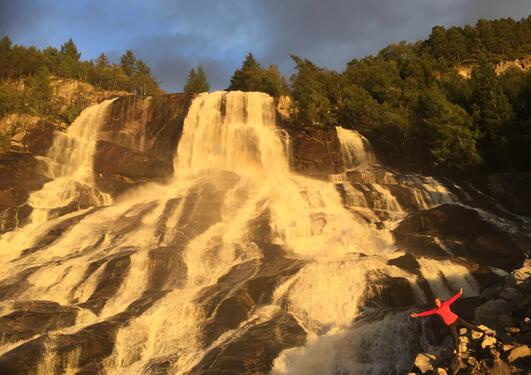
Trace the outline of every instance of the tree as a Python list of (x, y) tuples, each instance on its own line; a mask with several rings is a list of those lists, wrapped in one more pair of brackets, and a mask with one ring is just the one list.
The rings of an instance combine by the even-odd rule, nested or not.
[(110, 65), (109, 62), (108, 57), (104, 54), (106, 53), (101, 53), (97, 58), (95, 62), (97, 67), (101, 68), (102, 67), (107, 67)]
[(509, 152), (507, 137), (509, 131), (510, 123), (513, 117), (512, 107), (500, 84), (497, 76), (492, 65), (484, 55), (480, 60), (479, 66), (472, 71), (471, 81), (471, 85), (473, 89), (473, 107), (476, 124), (481, 133), (481, 149), (491, 165), (498, 169), (507, 167), (511, 168), (511, 161), (508, 156)]
[(274, 65), (270, 65), (267, 69), (263, 69), (259, 63), (255, 59), (251, 52), (249, 53), (243, 63), (241, 68), (235, 71), (231, 79), (231, 83), (227, 90), (254, 91), (264, 92), (274, 97), (287, 93), (287, 84), (285, 80), (282, 76), (278, 67)]
[(131, 77), (135, 71), (136, 63), (136, 59), (132, 51), (130, 50), (126, 50), (126, 51), (121, 57), (120, 62), (120, 66), (127, 76)]
[(341, 125), (349, 128), (364, 131), (370, 131), (374, 129), (378, 116), (380, 110), (379, 105), (375, 99), (364, 89), (357, 85), (353, 84), (342, 88), (341, 99), (338, 108), (338, 120)]
[(209, 92), (210, 88), (207, 77), (201, 65), (196, 69), (191, 69), (186, 82), (183, 89), (184, 93), (195, 94), (205, 92)]
[(305, 126), (309, 125), (323, 127), (333, 126), (335, 123), (335, 114), (332, 107), (331, 102), (327, 94), (326, 71), (318, 67), (312, 62), (306, 59), (302, 59), (292, 54), (292, 58), (296, 64), (295, 68), (297, 72), (291, 77), (292, 87), (292, 94), (297, 110), (294, 114), (298, 124)]
[(138, 58), (135, 63), (134, 73), (131, 79), (133, 89), (141, 96), (148, 95), (154, 95), (159, 93), (158, 85), (157, 84), (151, 75), (151, 70), (148, 65), (144, 62)]
[(425, 91), (420, 95), (416, 113), (419, 120), (419, 127), (420, 137), (426, 144), (426, 148), (430, 156), (434, 166), (441, 166), (460, 169), (464, 169), (479, 164), (481, 159), (476, 148), (476, 142), (478, 138), (478, 132), (474, 130), (470, 116), (460, 107), (447, 101), (442, 92), (434, 87)]
[(37, 74), (32, 77), (30, 84), (29, 95), (29, 106), (34, 115), (47, 115), (49, 112), (49, 102), (52, 97), (52, 90), (50, 84), (49, 77), (49, 73), (48, 68), (44, 67), (39, 70)]
[(252, 53), (248, 53), (245, 59), (241, 68), (236, 70), (230, 80), (230, 85), (227, 90), (233, 91), (237, 90), (246, 91), (258, 91), (261, 83), (261, 77), (262, 69), (258, 62), (255, 59)]
[(81, 54), (78, 50), (77, 47), (72, 39), (69, 39), (68, 41), (64, 43), (61, 47), (61, 53), (64, 57), (68, 57), (74, 60), (75, 61), (79, 61)]

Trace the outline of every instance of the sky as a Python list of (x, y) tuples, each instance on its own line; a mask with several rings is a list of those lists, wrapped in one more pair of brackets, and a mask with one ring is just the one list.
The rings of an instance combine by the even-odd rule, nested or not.
[(319, 65), (342, 71), (349, 60), (376, 53), (389, 44), (406, 40), (411, 42), (427, 38), (434, 25), (446, 26), (472, 24), (481, 18), (490, 19), (508, 17), (519, 19), (531, 15), (531, 0), (172, 0), (92, 0), (0, 0), (0, 37), (7, 34), (14, 43), (42, 48), (49, 46), (58, 47), (71, 37), (82, 53), (82, 59), (93, 59), (103, 51), (112, 61), (118, 62), (121, 54), (128, 48), (149, 65), (155, 78), (167, 92), (177, 92), (181, 90), (190, 69), (202, 64), (213, 89), (222, 89), (228, 86), (231, 75), (241, 64), (246, 54), (251, 51), (262, 65), (277, 64), (287, 77), (293, 72), (293, 65), (290, 53), (310, 59)]

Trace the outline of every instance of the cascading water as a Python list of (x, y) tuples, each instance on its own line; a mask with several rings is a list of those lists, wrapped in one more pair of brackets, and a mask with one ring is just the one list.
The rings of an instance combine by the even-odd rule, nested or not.
[[(0, 362), (18, 349), (34, 346), (44, 353), (33, 372), (45, 375), (81, 369), (110, 374), (197, 374), (211, 355), (219, 359), (225, 350), (269, 322), (283, 330), (282, 322), (292, 321), (307, 338), (305, 345), (282, 351), (274, 363), (272, 374), (398, 373), (404, 369), (411, 353), (396, 346), (397, 341), (414, 342), (402, 336), (416, 333), (403, 311), (387, 313), (377, 307), (386, 279), (398, 280), (410, 292), (413, 304), (427, 299), (416, 283), (418, 276), (386, 263), (396, 255), (389, 233), (372, 225), (370, 217), (345, 207), (335, 184), (303, 177), (289, 172), (285, 134), (276, 127), (274, 99), (262, 93), (218, 92), (196, 96), (187, 115), (175, 159), (175, 175), (167, 184), (151, 183), (131, 190), (109, 205), (72, 212), (0, 237), (1, 316), (7, 316), (21, 304), (47, 300), (60, 304), (53, 307), (71, 315), (71, 320), (58, 322), (46, 336), (37, 333), (0, 341)], [(85, 139), (85, 144), (57, 139), (49, 155), (64, 166), (59, 176), (90, 185), (92, 144), (109, 102), (83, 112), (67, 135)], [(341, 143), (355, 145), (344, 149), (349, 162), (368, 169), (375, 161), (358, 134), (338, 129)], [(400, 205), (389, 196), (379, 210), (399, 210)], [(58, 190), (47, 185), (36, 196), (55, 198)], [(293, 345), (283, 345), (280, 332), (273, 337), (279, 350)], [(378, 174), (381, 186), (394, 179)], [(389, 190), (368, 188), (384, 197)], [(428, 273), (434, 266), (427, 261), (421, 265)], [(351, 205), (367, 200), (358, 197)], [(71, 154), (66, 162), (61, 155)], [(70, 167), (83, 166), (77, 172)], [(250, 350), (245, 344), (239, 351)]]
[(105, 118), (108, 109), (113, 100), (107, 100), (99, 104), (94, 105), (84, 110), (68, 129), (65, 133), (57, 133), (53, 143), (48, 153), (48, 160), (51, 166), (53, 180), (44, 185), (42, 189), (31, 194), (29, 202), (33, 209), (30, 221), (35, 224), (39, 224), (54, 216), (54, 211), (58, 211), (73, 201), (79, 201), (82, 193), (87, 206), (99, 206), (110, 202), (110, 197), (94, 189), (92, 162), (99, 130)]

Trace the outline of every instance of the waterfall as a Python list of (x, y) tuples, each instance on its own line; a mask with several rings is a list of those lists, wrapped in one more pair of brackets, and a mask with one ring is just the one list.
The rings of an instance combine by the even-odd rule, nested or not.
[(50, 164), (54, 179), (43, 186), (41, 190), (32, 193), (28, 201), (33, 209), (30, 220), (34, 224), (39, 224), (54, 216), (54, 211), (58, 211), (72, 202), (78, 201), (83, 197), (87, 205), (94, 206), (99, 206), (110, 203), (110, 197), (94, 189), (93, 166), (92, 162), (99, 130), (104, 121), (109, 107), (113, 100), (107, 100), (101, 103), (91, 106), (84, 110), (64, 133), (56, 133), (53, 143), (47, 155)]
[(355, 167), (362, 169), (367, 168), (376, 163), (376, 158), (368, 146), (368, 140), (356, 131), (350, 130), (337, 126), (336, 129), (340, 142), (343, 161), (346, 168), (351, 169)]
[[(104, 202), (104, 196), (96, 197), (98, 208), (77, 210), (55, 218), (49, 211), (68, 195), (67, 185), (77, 184), (93, 188), (91, 164), (95, 141), (109, 102), (85, 110), (64, 136), (55, 140), (49, 156), (57, 165), (57, 178), (31, 197), (30, 203), (47, 214), (35, 218), (34, 226), (0, 237), (0, 285), (8, 291), (0, 302), (0, 311), (11, 311), (19, 304), (34, 301), (52, 301), (73, 316), (71, 322), (60, 322), (49, 335), (26, 336), (0, 343), (0, 360), (11, 353), (17, 342), (36, 346), (46, 355), (40, 359), (36, 370), (77, 371), (88, 364), (108, 374), (188, 373), (218, 350), (222, 351), (259, 325), (289, 315), (308, 337), (305, 345), (279, 352), (272, 374), (390, 373), (403, 370), (409, 358), (396, 344), (414, 331), (404, 312), (387, 315), (372, 306), (366, 291), (376, 282), (394, 279), (409, 299), (422, 295), (417, 285), (418, 276), (386, 263), (397, 255), (387, 228), (375, 225), (369, 196), (351, 187), (351, 205), (364, 205), (371, 215), (346, 207), (336, 184), (304, 177), (290, 172), (286, 134), (277, 128), (274, 100), (263, 93), (219, 92), (200, 94), (192, 101), (175, 155), (173, 179), (166, 183), (151, 183), (131, 189), (114, 202)], [(338, 127), (345, 163), (353, 169), (369, 169), (376, 161), (362, 136)], [(374, 210), (399, 212), (401, 207), (388, 188), (397, 182), (392, 175), (373, 174), (379, 185), (369, 189), (381, 199)], [(106, 354), (86, 360), (88, 344), (105, 347)], [(422, 272), (429, 272), (430, 263), (423, 263)], [(374, 340), (368, 350), (367, 340)]]

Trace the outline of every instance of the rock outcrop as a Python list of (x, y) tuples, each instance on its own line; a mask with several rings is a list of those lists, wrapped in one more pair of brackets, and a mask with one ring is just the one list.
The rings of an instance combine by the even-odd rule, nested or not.
[(60, 128), (57, 125), (45, 119), (27, 114), (9, 114), (0, 120), (0, 134), (9, 139), (12, 148), (20, 152), (25, 152), (43, 156), (46, 154), (53, 142), (54, 132)]
[(25, 223), (33, 209), (26, 203), (31, 192), (40, 188), (51, 179), (47, 176), (45, 163), (34, 158), (31, 154), (25, 153), (7, 152), (9, 153), (0, 153), (0, 233), (9, 231)]
[[(414, 360), (410, 374), (471, 374), (475, 375), (526, 374), (531, 367), (531, 296), (530, 292), (531, 278), (531, 259), (526, 259), (521, 267), (513, 271), (506, 277), (505, 282), (489, 300), (475, 308), (475, 321), (483, 323), (488, 320), (489, 327), (482, 325), (478, 326), (488, 332), (495, 328), (497, 336), (491, 337), (479, 332), (470, 331), (465, 328), (459, 330), (461, 351), (460, 358), (452, 358), (452, 342), (447, 338), (443, 341), (442, 350), (432, 353), (419, 353)], [(443, 335), (449, 334), (446, 330)]]
[(310, 128), (286, 126), (284, 128), (290, 136), (289, 153), (290, 168), (297, 173), (316, 178), (327, 179), (328, 175), (342, 172), (344, 168), (339, 140), (335, 128)]
[(105, 122), (102, 126), (94, 158), (94, 172), (97, 186), (103, 191), (116, 195), (128, 188), (142, 182), (161, 179), (173, 175), (173, 159), (177, 144), (181, 134), (185, 118), (193, 96), (185, 94), (172, 94), (142, 99), (132, 96), (123, 97), (116, 100), (112, 103)]
[(454, 256), (461, 256), (475, 261), (480, 264), (492, 266), (509, 271), (513, 270), (524, 258), (525, 251), (530, 242), (528, 237), (521, 238), (515, 234), (511, 234), (502, 227), (504, 223), (497, 223), (490, 220), (488, 216), (482, 215), (482, 211), (454, 204), (444, 204), (431, 209), (412, 213), (398, 225), (394, 232), (398, 245), (418, 255), (441, 256), (448, 255), (449, 250)]

